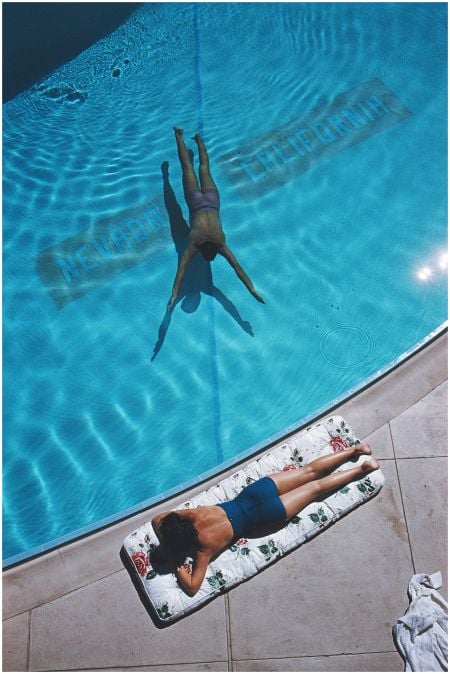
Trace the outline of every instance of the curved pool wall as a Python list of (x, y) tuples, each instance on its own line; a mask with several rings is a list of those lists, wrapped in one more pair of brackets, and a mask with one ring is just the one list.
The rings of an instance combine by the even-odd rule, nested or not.
[[(218, 472), (320, 414), (371, 381), (441, 327), (447, 318), (446, 277), (446, 6), (441, 4), (218, 4), (145, 4), (125, 25), (4, 107), (4, 554), (7, 566), (134, 513)], [(222, 219), (229, 244), (267, 302), (258, 305), (221, 259), (211, 267), (197, 258), (186, 276), (181, 301), (170, 318), (164, 314), (178, 259), (187, 237), (186, 214), (171, 124), (204, 133), (222, 200)], [(343, 138), (342, 111), (361, 102), (350, 139)], [(169, 176), (163, 180), (160, 166), (169, 161)], [(324, 122), (337, 113), (336, 127)]]

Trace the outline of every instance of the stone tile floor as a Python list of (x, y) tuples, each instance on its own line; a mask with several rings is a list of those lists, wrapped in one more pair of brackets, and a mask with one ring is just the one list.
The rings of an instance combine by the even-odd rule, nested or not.
[[(156, 628), (142, 605), (118, 554), (125, 534), (154, 516), (156, 508), (4, 573), (3, 671), (101, 670), (112, 671), (403, 671), (403, 664), (392, 641), (391, 628), (408, 607), (407, 588), (413, 573), (442, 571), (444, 583), (441, 593), (447, 597), (447, 333), (442, 336), (405, 364), (336, 410), (372, 446), (387, 480), (380, 495), (262, 573), (179, 622), (162, 630)], [(177, 500), (164, 504), (165, 511)]]

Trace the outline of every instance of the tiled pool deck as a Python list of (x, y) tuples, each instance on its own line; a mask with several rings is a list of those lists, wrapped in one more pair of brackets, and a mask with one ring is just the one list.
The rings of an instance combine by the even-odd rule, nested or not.
[(408, 607), (407, 587), (413, 573), (441, 571), (444, 579), (443, 596), (447, 595), (447, 333), (390, 374), (333, 412), (343, 415), (359, 435), (371, 444), (387, 480), (378, 496), (276, 564), (190, 616), (163, 630), (155, 628), (118, 556), (125, 534), (180, 500), (176, 499), (3, 573), (3, 671), (99, 670), (118, 671), (403, 671), (403, 664), (392, 641), (391, 628)]

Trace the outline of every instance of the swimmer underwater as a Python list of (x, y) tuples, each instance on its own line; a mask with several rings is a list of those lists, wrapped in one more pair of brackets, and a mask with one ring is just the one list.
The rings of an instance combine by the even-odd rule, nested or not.
[[(298, 469), (272, 474), (255, 481), (243, 489), (235, 499), (214, 505), (161, 513), (151, 521), (161, 544), (151, 552), (152, 567), (159, 566), (175, 574), (183, 590), (190, 596), (194, 596), (200, 588), (205, 577), (209, 562), (220, 554), (234, 541), (244, 537), (250, 538), (260, 535), (261, 527), (269, 527), (273, 531), (278, 530), (300, 511), (310, 504), (377, 469), (380, 465), (371, 455), (372, 451), (369, 445), (358, 444), (346, 450), (321, 457)], [(362, 464), (343, 471), (332, 472), (346, 461), (357, 461), (361, 455), (369, 455)], [(194, 559), (192, 567), (185, 563), (188, 556)]]
[(200, 134), (196, 134), (193, 138), (198, 145), (199, 157), (199, 169), (200, 185), (183, 138), (183, 129), (174, 127), (179, 159), (182, 169), (184, 194), (190, 213), (190, 226), (189, 243), (179, 264), (170, 299), (167, 307), (170, 311), (175, 304), (187, 265), (194, 255), (200, 252), (206, 260), (212, 261), (218, 253), (227, 259), (249, 291), (259, 302), (264, 303), (263, 299), (255, 290), (251, 280), (244, 271), (225, 242), (225, 237), (219, 216), (220, 202), (219, 193), (210, 172), (208, 155)]

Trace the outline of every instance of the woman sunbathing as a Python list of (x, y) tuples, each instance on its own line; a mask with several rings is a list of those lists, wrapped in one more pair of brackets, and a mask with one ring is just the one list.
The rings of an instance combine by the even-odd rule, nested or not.
[[(195, 595), (203, 582), (209, 562), (231, 544), (233, 540), (243, 537), (253, 538), (262, 527), (273, 531), (280, 528), (310, 503), (322, 499), (327, 495), (377, 469), (380, 464), (373, 458), (369, 458), (360, 466), (331, 474), (337, 467), (348, 461), (356, 461), (360, 455), (371, 455), (371, 448), (367, 445), (359, 444), (341, 452), (321, 457), (301, 468), (264, 477), (250, 484), (233, 500), (211, 506), (202, 506), (192, 509), (172, 511), (158, 515), (151, 521), (161, 543), (152, 554), (152, 561), (164, 559), (166, 567), (174, 571), (183, 589), (191, 596)], [(184, 562), (189, 555), (194, 559), (192, 570)]]

